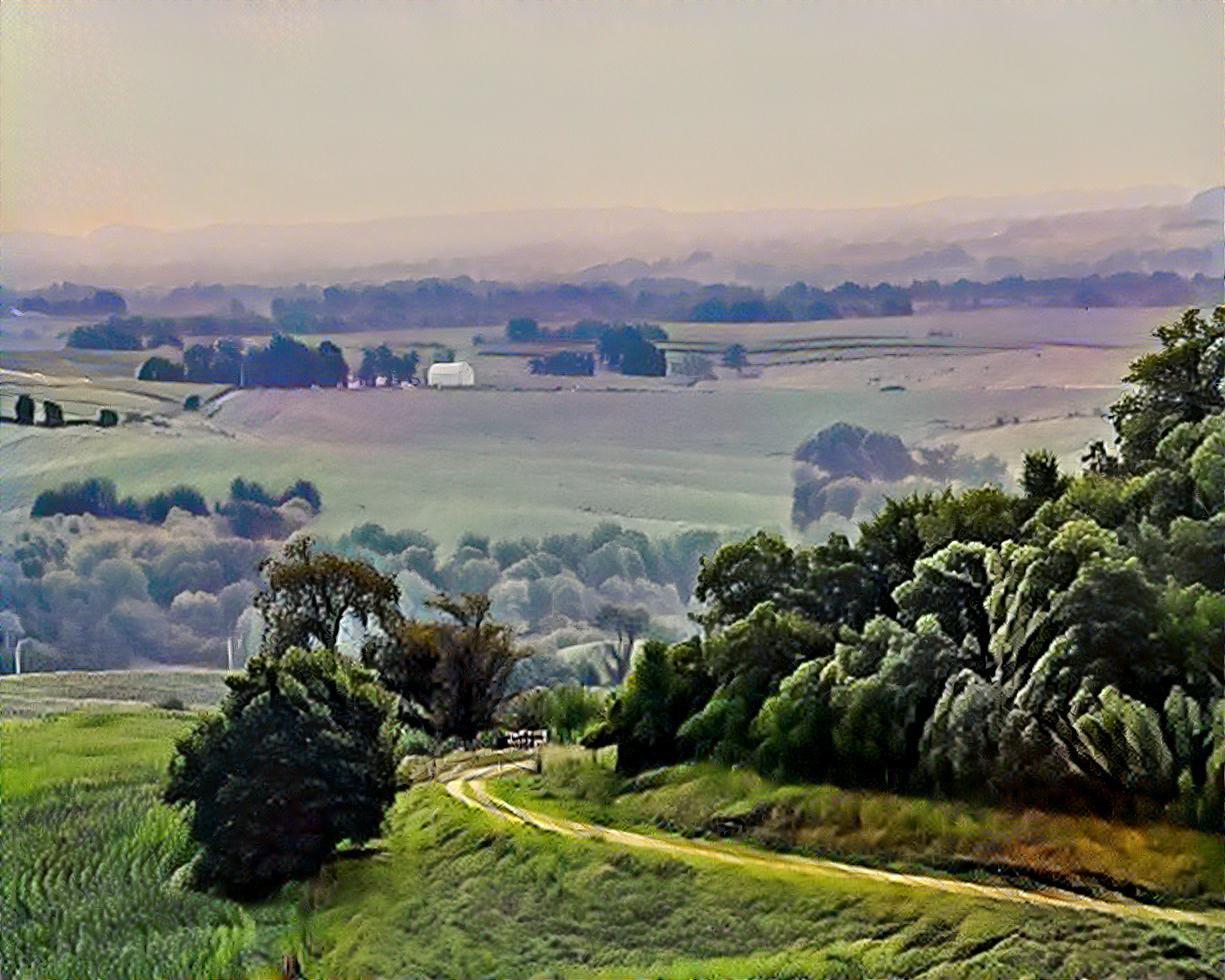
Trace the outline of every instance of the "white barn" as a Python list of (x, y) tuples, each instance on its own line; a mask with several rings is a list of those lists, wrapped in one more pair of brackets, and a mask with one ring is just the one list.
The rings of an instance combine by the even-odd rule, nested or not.
[(475, 374), (471, 365), (465, 361), (435, 363), (430, 365), (427, 375), (427, 384), (431, 387), (441, 388), (446, 387), (469, 387), (475, 385)]

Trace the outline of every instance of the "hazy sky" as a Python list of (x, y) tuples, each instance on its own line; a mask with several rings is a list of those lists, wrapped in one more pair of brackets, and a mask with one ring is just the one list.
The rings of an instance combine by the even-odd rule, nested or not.
[(114, 222), (173, 227), (226, 221), (287, 222), (543, 207), (646, 205), (681, 210), (848, 206), (910, 202), (940, 197), (1170, 183), (1199, 188), (1222, 182), (1222, 4), (1217, 0), (889, 0), (858, 2), (478, 3), (339, 2), (317, 5), (210, 2), (82, 3), (5, 0), (0, 6), (0, 194), (3, 227), (77, 233)]

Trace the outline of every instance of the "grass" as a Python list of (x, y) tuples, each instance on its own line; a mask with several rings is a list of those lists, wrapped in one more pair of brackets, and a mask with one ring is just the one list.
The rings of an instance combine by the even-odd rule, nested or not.
[(595, 766), (578, 751), (554, 750), (546, 753), (544, 776), (504, 783), (508, 798), (582, 814), (594, 822), (662, 828), (689, 835), (709, 834), (739, 838), (773, 848), (880, 865), (923, 868), (1060, 884), (1088, 891), (1117, 888), (1141, 897), (1225, 906), (1225, 841), (1219, 836), (1164, 824), (1128, 825), (1088, 816), (1016, 810), (824, 786), (775, 784), (747, 770), (730, 770), (708, 765), (680, 766), (647, 776), (637, 791), (623, 783), (605, 765)]
[(186, 890), (175, 884), (174, 873), (195, 853), (182, 814), (159, 803), (160, 786), (175, 737), (189, 727), (190, 715), (145, 710), (73, 713), (44, 719), (4, 722), (0, 747), (0, 905), (5, 911), (4, 929), (0, 929), (0, 975), (8, 978), (85, 977), (244, 977), (276, 958), (292, 915), (294, 891), (261, 906), (247, 906)]
[(383, 851), (378, 856), (334, 864), (312, 890), (304, 935), (307, 975), (346, 978), (389, 976), (467, 977), (578, 976), (640, 977), (797, 976), (1194, 977), (1225, 965), (1219, 934), (1202, 929), (1149, 924), (1005, 905), (986, 905), (956, 896), (934, 895), (880, 883), (728, 867), (701, 859), (677, 860), (634, 852), (606, 843), (577, 841), (507, 824), (481, 812), (462, 809), (438, 787), (428, 784), (401, 794), (391, 816)]
[(269, 903), (250, 907), (181, 889), (174, 873), (193, 853), (181, 814), (158, 803), (160, 780), (174, 738), (192, 719), (181, 713), (114, 709), (7, 722), (3, 730), (0, 893), (7, 920), (0, 934), (0, 973), (7, 977), (272, 977), (271, 965), (289, 945), (302, 952), (307, 975), (333, 978), (525, 976), (787, 976), (1194, 977), (1225, 968), (1221, 935), (1205, 930), (976, 902), (959, 896), (933, 895), (881, 883), (825, 878), (648, 855), (600, 842), (571, 840), (508, 824), (461, 806), (434, 783), (401, 793), (389, 816), (385, 840), (373, 851), (335, 861), (309, 886), (291, 886)]
[(218, 704), (226, 692), (224, 671), (201, 669), (176, 670), (69, 671), (0, 676), (0, 717), (31, 717), (109, 703), (119, 706), (136, 702), (157, 706), (175, 697), (189, 708), (208, 707)]

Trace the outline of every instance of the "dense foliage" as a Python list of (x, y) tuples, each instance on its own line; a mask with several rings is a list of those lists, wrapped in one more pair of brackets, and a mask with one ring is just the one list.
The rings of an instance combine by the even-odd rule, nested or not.
[(401, 280), (369, 285), (332, 285), (323, 289), (292, 287), (272, 299), (272, 316), (281, 330), (297, 333), (423, 326), (466, 326), (516, 322), (514, 341), (546, 339), (551, 332), (537, 324), (569, 320), (613, 321), (646, 318), (664, 321), (747, 322), (906, 315), (916, 303), (958, 309), (1020, 305), (1051, 307), (1162, 306), (1208, 302), (1219, 293), (1219, 282), (1201, 274), (1191, 279), (1168, 273), (1124, 273), (1080, 278), (1034, 279), (1012, 276), (985, 283), (962, 280), (947, 285), (928, 280), (907, 285), (846, 283), (828, 290), (799, 281), (775, 292), (722, 283), (708, 284), (684, 278), (644, 276), (623, 285), (614, 282), (518, 283), (474, 280), (468, 277)]
[(595, 359), (592, 353), (578, 351), (560, 351), (533, 358), (529, 361), (529, 371), (534, 375), (591, 376), (595, 374)]
[(694, 594), (705, 603), (705, 636), (671, 647), (648, 645), (592, 742), (616, 740), (621, 768), (633, 770), (683, 755), (754, 764), (767, 773), (860, 785), (1102, 808), (1131, 815), (1161, 811), (1182, 822), (1219, 830), (1225, 789), (1225, 563), (1225, 307), (1208, 317), (1196, 310), (1156, 332), (1161, 349), (1136, 360), (1127, 379), (1133, 387), (1113, 408), (1121, 458), (1103, 465), (1104, 447), (1090, 455), (1096, 466), (1079, 475), (1062, 475), (1048, 453), (1027, 456), (1019, 496), (988, 487), (891, 499), (852, 543), (836, 534), (817, 547), (794, 549), (765, 533), (723, 548), (703, 563)]
[[(152, 524), (163, 524), (173, 508), (195, 516), (209, 515), (210, 509), (201, 493), (192, 487), (181, 484), (142, 500), (132, 497), (120, 498), (112, 480), (95, 477), (67, 483), (57, 488), (42, 491), (35, 499), (29, 516), (39, 518), (60, 515), (88, 515), (105, 519), (123, 519)], [(311, 513), (317, 513), (321, 506), (321, 494), (310, 481), (300, 479), (277, 495), (271, 494), (258, 483), (238, 477), (231, 483), (229, 500), (216, 504), (215, 513), (227, 517), (234, 533), (246, 538), (283, 537), (296, 525), (276, 509), (294, 500), (302, 501)]]
[(393, 699), (379, 686), (371, 672), (329, 649), (304, 650), (294, 647), (277, 656), (256, 656), (242, 673), (226, 678), (230, 690), (218, 714), (207, 718), (178, 743), (165, 796), (168, 803), (191, 805), (191, 834), (201, 848), (192, 871), (195, 884), (245, 898), (264, 896), (286, 881), (314, 876), (343, 840), (359, 844), (378, 834), (384, 811), (395, 795), (396, 731)]

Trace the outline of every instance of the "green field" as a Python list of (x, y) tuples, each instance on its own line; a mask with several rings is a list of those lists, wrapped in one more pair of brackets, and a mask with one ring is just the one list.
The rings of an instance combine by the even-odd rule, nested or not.
[(77, 713), (36, 721), (4, 721), (0, 726), (0, 839), (3, 845), (0, 886), (7, 921), (0, 935), (0, 974), (11, 978), (88, 977), (240, 977), (273, 960), (291, 916), (287, 900), (250, 908), (181, 889), (172, 876), (194, 853), (182, 815), (158, 803), (161, 782), (175, 739), (190, 725), (190, 715), (145, 710), (137, 712)]
[[(602, 373), (593, 379), (531, 378), (520, 359), (485, 357), (470, 343), (473, 333), (497, 334), (496, 328), (387, 331), (341, 338), (352, 363), (361, 345), (386, 339), (396, 347), (448, 342), (477, 366), (478, 390), (248, 391), (224, 398), (203, 414), (176, 409), (191, 385), (146, 385), (131, 380), (139, 354), (49, 351), (5, 355), (7, 368), (56, 378), (57, 395), (87, 414), (121, 396), (162, 417), (107, 430), (0, 430), (6, 465), (5, 518), (19, 521), (39, 490), (85, 475), (110, 476), (124, 493), (144, 494), (187, 481), (217, 500), (233, 476), (242, 475), (279, 486), (301, 475), (317, 481), (325, 500), (318, 530), (336, 534), (366, 520), (427, 530), (446, 545), (467, 529), (499, 537), (588, 528), (605, 519), (659, 534), (696, 526), (730, 530), (788, 527), (793, 450), (811, 433), (840, 419), (891, 432), (922, 445), (956, 442), (974, 454), (995, 453), (1015, 468), (1024, 450), (1044, 444), (1074, 463), (1089, 440), (1109, 434), (1102, 412), (1115, 399), (1124, 368), (1169, 310), (1045, 311), (1012, 309), (867, 321), (846, 320), (804, 324), (667, 325), (677, 341), (711, 345), (743, 341), (753, 352), (749, 372), (719, 371), (719, 379), (684, 388), (670, 379), (629, 379)], [(874, 350), (866, 336), (886, 332), (905, 334), (905, 349)], [(812, 349), (780, 357), (778, 348), (828, 347), (827, 337), (849, 337), (815, 360)], [(23, 383), (6, 375), (5, 412)]]
[(174, 737), (190, 724), (190, 715), (142, 709), (4, 722), (0, 775), (4, 850), (0, 886), (10, 918), (0, 936), (0, 969), (6, 977), (264, 977), (286, 949), (298, 951), (311, 977), (652, 976), (1197, 977), (1222, 969), (1222, 937), (1211, 930), (971, 900), (868, 881), (729, 867), (704, 860), (654, 857), (603, 842), (571, 840), (508, 824), (459, 804), (433, 783), (400, 793), (376, 853), (337, 860), (307, 887), (291, 886), (273, 901), (249, 907), (181, 889), (174, 873), (192, 855), (182, 816), (156, 802)]

